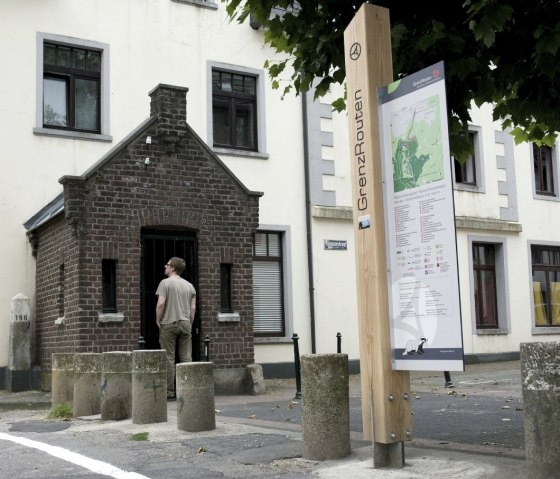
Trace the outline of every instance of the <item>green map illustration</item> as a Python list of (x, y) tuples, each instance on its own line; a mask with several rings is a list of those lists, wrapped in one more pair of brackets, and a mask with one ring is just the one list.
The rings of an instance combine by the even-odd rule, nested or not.
[(439, 97), (434, 95), (393, 112), (391, 118), (391, 127), (393, 178), (394, 193), (442, 180), (444, 176), (443, 152)]

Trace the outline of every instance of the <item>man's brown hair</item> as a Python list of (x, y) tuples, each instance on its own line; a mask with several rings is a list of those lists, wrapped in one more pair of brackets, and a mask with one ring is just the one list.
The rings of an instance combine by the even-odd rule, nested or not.
[(185, 269), (186, 263), (185, 265), (185, 261), (181, 258), (177, 257), (172, 257), (168, 262), (174, 270), (176, 274), (181, 275)]

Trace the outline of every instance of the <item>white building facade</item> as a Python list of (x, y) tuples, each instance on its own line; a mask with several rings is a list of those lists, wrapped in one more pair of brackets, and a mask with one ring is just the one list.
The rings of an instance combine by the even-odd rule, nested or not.
[[(10, 310), (12, 300), (19, 292), (31, 299), (32, 315), (35, 292), (35, 260), (25, 224), (61, 192), (60, 177), (83, 174), (149, 116), (148, 92), (160, 83), (188, 87), (187, 122), (249, 190), (263, 192), (259, 208), (259, 231), (255, 240), (255, 264), (267, 261), (261, 278), (255, 265), (255, 317), (254, 360), (265, 366), (265, 376), (284, 376), (293, 374), (293, 334), (298, 334), (300, 354), (336, 352), (337, 332), (342, 335), (342, 349), (356, 367), (359, 358), (351, 195), (346, 114), (333, 113), (327, 100), (314, 102), (311, 95), (284, 97), (273, 89), (262, 65), (276, 55), (263, 45), (262, 30), (229, 21), (223, 4), (202, 0), (144, 0), (128, 2), (54, 0), (49, 2), (6, 0), (0, 4), (0, 60), (10, 73), (2, 76), (4, 96), (0, 109), (5, 174), (0, 180), (0, 223), (3, 231), (0, 260), (0, 380), (4, 378), (9, 356)], [(455, 203), (464, 348), (468, 359), (516, 358), (521, 341), (557, 340), (560, 327), (560, 227), (554, 219), (560, 214), (560, 176), (556, 149), (536, 148), (529, 144), (514, 145), (512, 137), (492, 121), (490, 108), (474, 109), (472, 128), (475, 155), (456, 173)], [(278, 246), (258, 251), (262, 241)]]

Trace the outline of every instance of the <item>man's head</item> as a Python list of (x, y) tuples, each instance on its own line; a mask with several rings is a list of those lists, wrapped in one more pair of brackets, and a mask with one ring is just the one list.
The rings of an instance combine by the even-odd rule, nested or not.
[(170, 272), (174, 272), (178, 275), (181, 275), (185, 269), (185, 261), (181, 258), (176, 257), (172, 257), (167, 263), (165, 266), (166, 266), (166, 274), (169, 274)]

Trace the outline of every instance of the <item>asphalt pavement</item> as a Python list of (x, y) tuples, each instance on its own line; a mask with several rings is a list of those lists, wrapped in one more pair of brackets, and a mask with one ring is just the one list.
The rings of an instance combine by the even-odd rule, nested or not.
[[(266, 393), (258, 396), (216, 396), (216, 430), (192, 434), (176, 429), (176, 402), (168, 402), (168, 422), (146, 425), (134, 425), (131, 420), (103, 421), (97, 416), (61, 421), (46, 420), (50, 404), (50, 394), (36, 391), (16, 393), (0, 392), (0, 476), (16, 478), (70, 478), (89, 479), (105, 477), (162, 479), (183, 478), (273, 478), (291, 479), (308, 477), (323, 478), (481, 478), (514, 479), (528, 477), (524, 452), (523, 415), (519, 361), (469, 365), (465, 372), (451, 373), (454, 388), (445, 388), (443, 372), (411, 372), (411, 385), (413, 405), (413, 440), (405, 443), (405, 467), (401, 469), (373, 469), (372, 444), (362, 438), (360, 376), (350, 376), (350, 421), (352, 454), (348, 457), (331, 461), (311, 461), (301, 458), (301, 399), (296, 399), (296, 380), (266, 380)], [(136, 433), (146, 433), (144, 440), (133, 440)], [(77, 458), (74, 462), (64, 459), (66, 455)]]

